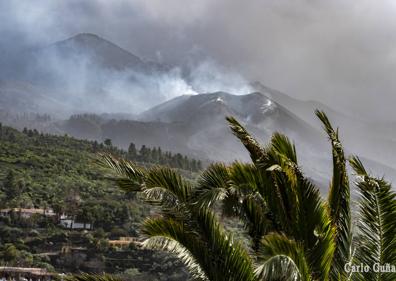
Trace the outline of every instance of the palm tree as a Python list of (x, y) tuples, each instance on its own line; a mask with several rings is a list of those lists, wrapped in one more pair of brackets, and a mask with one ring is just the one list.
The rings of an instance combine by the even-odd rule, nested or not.
[[(158, 215), (145, 221), (142, 227), (143, 233), (148, 237), (145, 243), (146, 247), (171, 251), (184, 261), (195, 279), (200, 280), (396, 280), (394, 273), (355, 273), (345, 270), (345, 264), (365, 263), (371, 267), (377, 264), (396, 264), (396, 205), (395, 194), (384, 180), (369, 176), (358, 157), (351, 158), (350, 163), (359, 178), (357, 184), (361, 197), (358, 225), (356, 235), (352, 236), (350, 189), (344, 153), (337, 130), (333, 129), (324, 112), (316, 111), (331, 142), (333, 159), (333, 173), (327, 200), (321, 197), (318, 189), (303, 173), (299, 166), (294, 144), (284, 135), (275, 133), (267, 146), (261, 146), (238, 121), (231, 117), (226, 118), (232, 131), (249, 152), (252, 160), (252, 164), (235, 162), (230, 165), (215, 162), (205, 170), (195, 184), (185, 179), (172, 169), (165, 167), (140, 168), (131, 162), (104, 154), (101, 160), (117, 174), (116, 181), (121, 188), (129, 192), (141, 192), (148, 202), (159, 206), (161, 211)], [(221, 225), (213, 208), (220, 205), (223, 215), (239, 217), (244, 223), (249, 236), (250, 246), (246, 247)]]
[(158, 166), (147, 170), (139, 167), (125, 160), (118, 160), (106, 154), (103, 158), (107, 165), (123, 177), (117, 180), (120, 187), (128, 191), (143, 192), (147, 200), (161, 208), (161, 215), (146, 220), (143, 225), (142, 232), (149, 237), (145, 242), (146, 247), (168, 250), (178, 255), (188, 267), (193, 277), (198, 280), (255, 280), (253, 261), (248, 252), (232, 235), (226, 232), (217, 220), (213, 211), (206, 207), (201, 207), (196, 204), (193, 185), (170, 168)]

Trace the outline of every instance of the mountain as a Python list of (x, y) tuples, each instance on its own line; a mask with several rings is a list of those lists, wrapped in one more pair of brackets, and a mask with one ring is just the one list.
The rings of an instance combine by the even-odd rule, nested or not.
[(23, 63), (19, 67), (18, 75), (4, 77), (0, 77), (1, 109), (10, 108), (19, 113), (33, 112), (37, 113), (48, 113), (63, 118), (72, 114), (88, 112), (103, 113), (120, 113), (129, 114), (138, 112), (164, 101), (170, 96), (180, 95), (188, 87), (178, 71), (167, 65), (157, 63), (144, 60), (113, 43), (94, 34), (83, 33), (38, 49), (24, 52), (23, 57)]
[(146, 144), (152, 146), (160, 146), (167, 150), (176, 151), (209, 161), (224, 161), (228, 162), (236, 160), (249, 161), (249, 156), (242, 145), (232, 134), (225, 119), (226, 116), (234, 116), (255, 136), (264, 143), (268, 142), (274, 131), (285, 133), (295, 141), (300, 152), (302, 163), (306, 164), (306, 169), (313, 178), (324, 185), (328, 176), (326, 168), (320, 168), (316, 165), (310, 165), (310, 161), (319, 162), (324, 159), (315, 152), (320, 151), (327, 145), (326, 138), (322, 139), (321, 133), (285, 108), (262, 94), (257, 92), (242, 96), (234, 95), (223, 92), (212, 93), (178, 97), (155, 107), (139, 115), (136, 120), (103, 120), (81, 115), (70, 119), (59, 125), (65, 132), (81, 138), (98, 139), (111, 138), (113, 143), (122, 147), (127, 147), (131, 141), (138, 145)]
[(348, 125), (352, 123), (355, 125), (363, 123), (363, 121), (357, 118), (347, 114), (339, 112), (328, 106), (320, 102), (311, 100), (306, 101), (297, 99), (290, 96), (274, 89), (268, 87), (259, 82), (251, 83), (252, 88), (260, 92), (264, 93), (270, 97), (275, 101), (280, 104), (294, 113), (306, 122), (317, 128), (320, 128), (320, 123), (315, 120), (312, 116), (315, 109), (317, 109), (325, 111), (329, 118), (333, 119), (333, 122), (338, 124), (343, 123), (348, 123)]
[(126, 50), (111, 42), (95, 34), (87, 33), (80, 33), (70, 38), (57, 42), (39, 50), (34, 54), (40, 58), (43, 56), (51, 56), (55, 55), (67, 60), (73, 60), (81, 58), (82, 55), (93, 65), (108, 69), (121, 70), (132, 69), (136, 71), (153, 71), (164, 70), (162, 65), (144, 61), (142, 59)]
[[(263, 143), (268, 142), (273, 132), (280, 131), (295, 141), (303, 168), (318, 181), (325, 182), (329, 175), (331, 165), (330, 148), (319, 121), (313, 115), (316, 108), (325, 110), (332, 122), (340, 127), (341, 138), (348, 152), (379, 161), (372, 164), (373, 170), (384, 171), (389, 175), (396, 167), (393, 160), (396, 156), (396, 134), (392, 133), (392, 124), (384, 125), (373, 124), (346, 114), (342, 114), (318, 102), (298, 100), (258, 83), (250, 85), (257, 91), (247, 95), (239, 96), (224, 92), (220, 92), (192, 95), (185, 95), (191, 87), (181, 74), (167, 66), (146, 61), (113, 43), (94, 34), (83, 33), (31, 52), (24, 68), (26, 75), (12, 79), (0, 80), (0, 119), (4, 122), (21, 128), (25, 127), (36, 128), (46, 132), (61, 134), (66, 133), (80, 138), (102, 140), (110, 137), (114, 143), (126, 149), (131, 141), (141, 145), (158, 146), (202, 159), (227, 161), (248, 160), (248, 155), (227, 127), (225, 116), (233, 115)], [(42, 122), (42, 113), (50, 113), (54, 118)], [(83, 113), (97, 113), (95, 117)]]
[[(137, 146), (147, 145), (153, 147), (161, 147), (165, 150), (182, 153), (202, 160), (206, 163), (213, 161), (223, 161), (228, 162), (236, 160), (249, 161), (249, 156), (242, 145), (232, 134), (225, 119), (226, 116), (234, 116), (263, 144), (267, 143), (275, 131), (282, 132), (295, 142), (299, 158), (299, 162), (305, 173), (321, 186), (325, 194), (331, 176), (331, 150), (327, 138), (323, 132), (309, 124), (288, 109), (262, 93), (256, 92), (246, 95), (234, 95), (223, 92), (181, 96), (154, 107), (136, 116), (127, 116), (136, 120), (123, 120), (123, 115), (107, 115), (85, 114), (74, 115), (65, 121), (39, 122), (33, 122), (34, 126), (46, 124), (40, 127), (45, 131), (57, 132), (59, 134), (68, 134), (83, 139), (103, 141), (109, 137), (115, 145), (126, 149), (132, 141)], [(396, 170), (390, 167), (363, 156), (364, 163), (376, 174), (383, 175), (392, 180), (396, 179)], [(347, 153), (361, 155), (354, 150), (347, 146)], [(37, 115), (33, 121), (44, 119)], [(311, 118), (315, 120), (313, 113)]]
[[(268, 96), (258, 92), (240, 96), (222, 92), (180, 97), (155, 107), (139, 115), (140, 120), (165, 122), (170, 125), (175, 124), (184, 125), (190, 137), (183, 144), (196, 151), (202, 151), (206, 158), (214, 160), (227, 161), (241, 160), (248, 161), (250, 157), (240, 142), (232, 135), (224, 117), (233, 116), (240, 122), (260, 141), (264, 144), (269, 141), (273, 133), (277, 131), (285, 134), (295, 141), (299, 154), (301, 162), (309, 175), (316, 181), (325, 187), (328, 176), (327, 169), (329, 158), (323, 157), (323, 153), (316, 153), (327, 149), (326, 138), (322, 139), (321, 132), (310, 125), (280, 104), (272, 100)], [(319, 165), (312, 165), (312, 163), (319, 163)]]
[[(326, 136), (322, 131), (309, 124), (285, 107), (263, 93), (255, 92), (247, 95), (239, 96), (223, 92), (203, 94), (189, 96), (181, 96), (154, 107), (138, 116), (139, 121), (125, 121), (123, 126), (119, 123), (107, 124), (104, 131), (114, 130), (108, 136), (114, 135), (120, 142), (119, 136), (123, 135), (133, 139), (143, 138), (157, 143), (150, 145), (161, 145), (173, 150), (176, 146), (184, 153), (193, 153), (194, 156), (219, 161), (250, 160), (248, 155), (240, 143), (231, 133), (225, 120), (225, 116), (234, 116), (260, 141), (264, 144), (268, 142), (275, 131), (284, 133), (295, 142), (299, 157), (299, 161), (305, 172), (325, 190), (331, 177), (331, 149)], [(381, 173), (391, 180), (396, 180), (396, 169), (369, 159), (363, 155), (362, 159), (375, 174)], [(356, 152), (347, 148), (347, 154)], [(312, 112), (312, 120), (316, 119)]]
[[(201, 146), (196, 138), (202, 138), (202, 142), (205, 138), (216, 139), (224, 139), (224, 135), (231, 135), (225, 121), (225, 116), (233, 116), (253, 132), (267, 140), (271, 136), (274, 131), (280, 131), (289, 135), (300, 137), (306, 136), (315, 139), (319, 138), (319, 132), (281, 105), (273, 101), (266, 96), (258, 92), (253, 93), (246, 95), (234, 95), (223, 92), (215, 92), (217, 93), (202, 94), (190, 96), (184, 96), (173, 99), (142, 113), (137, 117), (142, 121), (148, 122), (158, 121), (173, 124), (183, 124), (189, 129), (190, 135), (194, 136), (189, 144), (193, 146)], [(213, 155), (213, 151), (208, 151), (208, 155)], [(230, 155), (229, 161), (234, 157)], [(203, 146), (200, 150), (206, 150)]]
[(321, 129), (321, 123), (314, 117), (313, 112), (317, 109), (324, 110), (330, 119), (339, 129), (341, 133), (341, 138), (346, 148), (353, 153), (383, 163), (396, 170), (396, 165), (394, 159), (396, 159), (396, 131), (394, 130), (395, 124), (390, 122), (388, 123), (365, 120), (347, 113), (342, 113), (337, 111), (322, 103), (315, 101), (305, 101), (296, 99), (276, 90), (269, 88), (258, 82), (255, 82), (250, 85), (258, 91), (264, 93), (276, 102), (280, 104), (295, 114), (300, 118), (317, 129)]
[[(300, 138), (306, 137), (315, 140), (320, 139), (320, 133), (311, 126), (280, 105), (274, 102), (264, 95), (257, 92), (241, 96), (234, 95), (223, 92), (212, 93), (178, 97), (154, 107), (138, 115), (136, 120), (107, 120), (102, 117), (91, 115), (78, 115), (60, 124), (66, 132), (86, 138), (108, 137), (114, 138), (116, 143), (123, 147), (129, 146), (129, 141), (135, 139), (139, 145), (139, 139), (145, 139), (145, 143), (152, 145), (168, 142), (164, 147), (181, 147), (182, 151), (197, 151), (206, 159), (231, 161), (237, 157), (246, 160), (248, 155), (241, 150), (236, 154), (231, 155), (224, 150), (227, 146), (230, 150), (235, 150), (234, 146), (240, 146), (231, 133), (225, 120), (225, 116), (234, 116), (249, 129), (267, 141), (275, 130)], [(221, 140), (221, 147), (219, 148), (216, 140)]]

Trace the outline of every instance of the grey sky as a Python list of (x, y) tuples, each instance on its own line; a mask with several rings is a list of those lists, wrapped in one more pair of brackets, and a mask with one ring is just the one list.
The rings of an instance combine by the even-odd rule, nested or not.
[(396, 1), (346, 0), (319, 1), (251, 0), (203, 0), (199, 1), (163, 0), (108, 1), (104, 0), (66, 1), (40, 0), (36, 1), (22, 0), (14, 1), (0, 0), (0, 50), (3, 54), (10, 55), (21, 47), (47, 44), (81, 32), (92, 32), (102, 36), (141, 56), (176, 63), (184, 60), (191, 55), (205, 55), (253, 80), (260, 80), (265, 84), (298, 98), (320, 100), (336, 108), (351, 109), (358, 113), (385, 119), (390, 117), (395, 121), (396, 83), (394, 77), (396, 73)]

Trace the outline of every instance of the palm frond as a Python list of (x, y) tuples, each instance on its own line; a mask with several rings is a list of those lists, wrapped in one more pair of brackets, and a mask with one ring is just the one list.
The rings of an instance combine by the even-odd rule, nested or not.
[(273, 171), (281, 171), (286, 174), (288, 180), (293, 187), (295, 187), (297, 180), (297, 176), (296, 172), (298, 169), (297, 156), (294, 144), (284, 135), (279, 133), (275, 133), (271, 139), (271, 148), (268, 153), (272, 162), (272, 166), (266, 170)]
[(259, 242), (262, 236), (269, 231), (274, 229), (273, 224), (275, 223), (272, 216), (266, 207), (265, 201), (261, 194), (267, 195), (266, 191), (271, 184), (267, 178), (259, 171), (255, 165), (242, 163), (238, 162), (234, 162), (228, 167), (221, 163), (212, 164), (208, 169), (204, 171), (199, 180), (196, 190), (198, 205), (208, 207), (212, 206), (217, 201), (222, 202), (223, 215), (230, 216), (237, 216), (244, 222), (252, 241), (253, 248), (257, 251), (259, 246)]
[(255, 163), (260, 159), (265, 157), (266, 156), (265, 149), (260, 146), (260, 145), (247, 131), (234, 117), (230, 116), (226, 117), (227, 122), (228, 121), (230, 129), (231, 129), (233, 133), (242, 143), (248, 151), (250, 154), (251, 158), (254, 164)]
[(208, 260), (209, 255), (204, 245), (197, 234), (190, 231), (183, 223), (167, 218), (152, 218), (146, 220), (143, 225), (143, 233), (149, 237), (144, 243), (145, 247), (153, 249), (167, 250), (168, 251), (176, 254), (187, 267), (195, 279), (200, 280), (208, 280), (205, 270), (210, 272), (212, 269), (209, 261)]
[(245, 229), (247, 227), (248, 233), (252, 240), (252, 247), (255, 252), (259, 251), (260, 245), (260, 241), (263, 236), (271, 231), (275, 230), (276, 228), (272, 219), (270, 212), (261, 197), (262, 196), (258, 196), (250, 195), (245, 198), (242, 203), (242, 208), (241, 217), (245, 224)]
[[(224, 231), (218, 222), (213, 213), (205, 208), (202, 208), (191, 218), (195, 220), (197, 225), (191, 228), (191, 224), (181, 222), (167, 218), (155, 218), (146, 220), (143, 226), (143, 233), (150, 237), (149, 244), (153, 241), (157, 245), (170, 249), (179, 255), (197, 278), (207, 279), (216, 281), (227, 280), (255, 280), (253, 264), (250, 257), (242, 245), (233, 240), (232, 236)], [(155, 241), (150, 239), (155, 237)], [(176, 244), (170, 240), (177, 242)]]
[(326, 114), (322, 111), (316, 110), (315, 112), (317, 116), (321, 121), (326, 132), (331, 142), (333, 158), (333, 174), (328, 197), (328, 203), (330, 214), (333, 224), (336, 229), (336, 243), (337, 245), (335, 253), (332, 274), (335, 279), (337, 276), (345, 274), (344, 265), (346, 261), (350, 260), (352, 249), (351, 215), (350, 204), (350, 190), (346, 167), (346, 161), (343, 148), (338, 135), (338, 130), (334, 130)]
[(113, 179), (121, 189), (128, 192), (141, 191), (143, 187), (142, 187), (144, 175), (146, 170), (140, 167), (139, 167), (132, 162), (124, 159), (119, 159), (114, 156), (110, 154), (99, 154), (98, 161), (99, 165), (104, 167), (109, 168), (117, 175)]
[(199, 206), (211, 207), (215, 202), (223, 200), (227, 196), (229, 185), (229, 173), (228, 169), (226, 165), (222, 163), (214, 163), (209, 166), (201, 175), (198, 181), (194, 196), (196, 201)]
[[(268, 153), (273, 165), (278, 165), (277, 169), (273, 170), (275, 184), (278, 189), (282, 199), (282, 206), (287, 210), (286, 214), (287, 220), (283, 221), (283, 229), (288, 236), (292, 237), (298, 241), (304, 241), (303, 247), (307, 254), (306, 259), (313, 272), (311, 277), (323, 280), (327, 280), (330, 269), (335, 248), (334, 241), (334, 230), (331, 225), (331, 221), (329, 215), (320, 195), (318, 188), (313, 185), (309, 180), (305, 178), (297, 163), (297, 157), (294, 145), (287, 137), (278, 133), (273, 136), (271, 143), (271, 148)], [(282, 215), (279, 212), (278, 216)]]
[(299, 271), (294, 262), (290, 257), (282, 255), (278, 255), (271, 258), (266, 261), (256, 268), (255, 272), (257, 277), (261, 280), (272, 281), (302, 281)]
[(349, 162), (351, 166), (355, 172), (357, 176), (361, 176), (366, 177), (368, 176), (368, 173), (365, 168), (361, 160), (356, 156), (352, 156), (349, 160)]
[(186, 266), (188, 270), (192, 276), (196, 281), (201, 281), (199, 280), (205, 281), (210, 280), (206, 276), (196, 259), (190, 251), (181, 244), (175, 240), (161, 236), (154, 236), (147, 239), (143, 242), (143, 247), (148, 249), (157, 250), (161, 250), (169, 252), (175, 254)]
[(335, 230), (333, 226), (327, 209), (322, 199), (319, 190), (308, 180), (303, 178), (298, 181), (298, 187), (301, 191), (302, 195), (299, 199), (299, 205), (298, 218), (295, 223), (296, 225), (295, 229), (299, 232), (295, 237), (299, 237), (299, 241), (304, 241), (304, 245), (307, 253), (308, 260), (313, 271), (312, 275), (315, 279), (322, 280), (328, 280), (333, 260), (336, 247), (335, 242)]
[(222, 228), (213, 212), (207, 209), (200, 209), (197, 215), (197, 221), (200, 227), (202, 237), (204, 241), (207, 241), (207, 246), (211, 251), (212, 257), (211, 262), (217, 269), (209, 275), (211, 280), (228, 280), (233, 281), (245, 280), (243, 281), (255, 280), (253, 262), (247, 251), (242, 244), (234, 240), (233, 236)]
[(239, 189), (241, 193), (248, 194), (259, 192), (263, 196), (267, 196), (268, 189), (272, 188), (272, 178), (268, 178), (268, 173), (260, 171), (256, 165), (238, 162), (234, 162), (229, 167), (230, 186)]
[(297, 156), (295, 146), (289, 139), (289, 138), (284, 135), (280, 133), (274, 133), (271, 139), (271, 145), (272, 149), (282, 155), (285, 155), (287, 159), (296, 164), (298, 163), (297, 160)]
[(156, 187), (144, 188), (143, 193), (145, 196), (145, 200), (153, 204), (162, 206), (167, 207), (173, 207), (180, 203), (177, 196), (171, 191), (170, 190), (160, 186)]
[[(356, 254), (355, 259), (357, 263), (362, 263), (369, 266), (372, 270), (377, 265), (386, 266), (387, 264), (391, 266), (396, 264), (396, 194), (391, 188), (390, 184), (384, 180), (379, 178), (371, 177), (367, 172), (359, 158), (353, 156), (350, 160), (351, 165), (359, 177), (356, 183), (361, 196), (360, 208), (360, 216), (358, 226), (358, 237)], [(368, 272), (362, 272), (357, 275), (356, 279), (373, 280), (396, 280), (396, 272), (378, 272), (371, 270)]]
[(262, 241), (263, 245), (262, 249), (261, 256), (264, 262), (268, 262), (272, 258), (281, 256), (286, 257), (291, 260), (297, 269), (300, 276), (302, 280), (307, 281), (312, 280), (312, 276), (310, 274), (311, 270), (308, 263), (304, 249), (303, 245), (302, 245), (294, 240), (290, 239), (284, 235), (276, 233), (272, 233), (265, 236)]
[[(148, 170), (145, 176), (145, 186), (146, 190), (162, 187), (160, 190), (165, 190), (171, 193), (181, 202), (186, 202), (190, 200), (192, 192), (192, 184), (180, 176), (176, 171), (168, 167), (157, 166), (152, 168)], [(156, 190), (159, 191), (159, 189)]]

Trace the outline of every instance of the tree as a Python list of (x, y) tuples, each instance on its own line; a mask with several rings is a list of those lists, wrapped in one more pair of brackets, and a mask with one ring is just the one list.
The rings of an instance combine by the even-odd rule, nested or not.
[(135, 160), (137, 156), (137, 150), (135, 144), (132, 142), (131, 142), (128, 148), (128, 156), (130, 159)]
[(10, 170), (7, 174), (6, 178), (4, 179), (3, 186), (4, 191), (6, 195), (7, 200), (11, 200), (15, 198), (19, 195), (19, 191), (18, 184), (15, 174), (13, 170)]
[(140, 160), (144, 162), (150, 162), (150, 149), (148, 148), (144, 145), (143, 144), (139, 152), (139, 154), (141, 159)]
[(16, 261), (19, 255), (19, 251), (17, 249), (13, 244), (7, 243), (6, 245), (5, 243), (2, 253), (2, 257), (5, 261), (10, 262)]
[(111, 147), (112, 145), (112, 140), (108, 138), (107, 137), (104, 141), (104, 143), (107, 147)]
[(214, 213), (208, 208), (202, 208), (194, 203), (194, 193), (191, 183), (184, 179), (172, 169), (165, 167), (154, 167), (148, 170), (140, 168), (125, 160), (117, 160), (110, 156), (104, 156), (105, 163), (119, 172), (125, 177), (119, 182), (120, 186), (130, 191), (143, 191), (149, 199), (157, 202), (162, 208), (162, 216), (146, 220), (142, 231), (150, 237), (145, 243), (147, 247), (158, 249), (167, 249), (177, 254), (186, 264), (195, 278), (202, 280), (255, 280), (254, 274), (253, 261), (244, 247), (229, 234), (223, 228), (216, 218)]
[[(168, 167), (141, 168), (131, 162), (108, 155), (103, 156), (103, 163), (118, 174), (117, 182), (120, 187), (129, 192), (141, 192), (151, 202), (161, 207), (161, 215), (145, 220), (142, 231), (149, 237), (143, 244), (147, 247), (168, 250), (177, 254), (185, 263), (196, 280), (396, 280), (395, 273), (369, 272), (347, 272), (344, 264), (363, 263), (372, 266), (376, 265), (396, 264), (396, 196), (387, 182), (369, 175), (357, 156), (350, 160), (351, 166), (359, 176), (357, 186), (361, 195), (358, 231), (354, 237), (351, 230), (350, 189), (344, 153), (338, 134), (338, 130), (334, 130), (325, 114), (317, 111), (317, 115), (322, 122), (331, 142), (333, 159), (333, 175), (327, 200), (321, 197), (318, 189), (303, 173), (298, 164), (297, 155), (294, 144), (284, 135), (275, 133), (268, 145), (262, 146), (232, 117), (227, 118), (232, 131), (249, 152), (252, 160), (252, 164), (235, 162), (230, 165), (215, 162), (203, 172), (197, 183), (193, 184)], [(244, 223), (250, 239), (249, 249), (242, 245), (218, 221), (213, 207), (221, 204), (223, 215), (239, 217)]]

